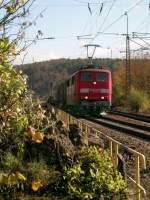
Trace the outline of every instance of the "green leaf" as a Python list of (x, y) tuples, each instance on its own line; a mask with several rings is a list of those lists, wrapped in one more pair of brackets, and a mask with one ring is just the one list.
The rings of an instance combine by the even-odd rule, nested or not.
[(6, 10), (9, 14), (13, 14), (16, 10), (13, 6), (8, 6), (7, 5)]

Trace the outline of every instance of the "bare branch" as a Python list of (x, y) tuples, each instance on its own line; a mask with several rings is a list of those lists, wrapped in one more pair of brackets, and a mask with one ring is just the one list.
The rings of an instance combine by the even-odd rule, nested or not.
[(11, 3), (11, 0), (7, 2), (4, 4), (4, 1), (6, 0), (2, 0), (1, 4), (0, 5), (0, 9), (4, 8)]
[(19, 6), (17, 7), (19, 8), (16, 8), (15, 12), (11, 13), (7, 13), (0, 21), (0, 27), (8, 24), (16, 18), (20, 17), (21, 16), (22, 16), (23, 11), (20, 13), (19, 11), (23, 8), (30, 2), (31, 2), (29, 6), (27, 7), (30, 8), (36, 0), (32, 0), (32, 3), (31, 0), (27, 0), (25, 3)]

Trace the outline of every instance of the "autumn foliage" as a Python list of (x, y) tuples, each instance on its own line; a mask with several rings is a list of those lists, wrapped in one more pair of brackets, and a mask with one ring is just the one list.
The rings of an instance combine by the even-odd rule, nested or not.
[[(117, 62), (113, 72), (113, 101), (114, 105), (118, 106), (127, 107), (135, 111), (142, 111), (144, 112), (149, 111), (150, 107), (149, 103), (150, 91), (150, 68), (149, 70), (150, 60), (148, 59), (132, 59), (131, 62), (131, 90), (127, 92), (127, 97), (125, 96), (126, 90), (126, 76), (125, 71), (126, 73), (125, 65), (125, 61), (121, 60), (122, 61)], [(135, 109), (136, 105), (139, 108)], [(134, 101), (132, 100), (135, 99)]]

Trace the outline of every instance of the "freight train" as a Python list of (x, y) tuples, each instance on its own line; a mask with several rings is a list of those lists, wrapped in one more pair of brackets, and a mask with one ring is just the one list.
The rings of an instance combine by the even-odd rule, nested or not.
[(112, 80), (111, 71), (105, 67), (99, 67), (90, 66), (82, 68), (69, 77), (66, 81), (59, 85), (57, 89), (56, 96), (57, 102), (66, 110), (72, 113), (81, 114), (99, 115), (101, 113), (107, 110), (111, 107), (112, 97)]

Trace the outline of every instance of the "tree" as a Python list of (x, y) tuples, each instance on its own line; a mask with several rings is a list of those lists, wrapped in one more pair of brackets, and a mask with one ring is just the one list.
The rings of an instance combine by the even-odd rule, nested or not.
[[(1, 184), (9, 184), (4, 186), (9, 194), (9, 185), (12, 190), (11, 185), (18, 184), (22, 181), (25, 181), (26, 179), (21, 173), (16, 171), (20, 169), (24, 147), (24, 135), (25, 131), (30, 124), (36, 125), (37, 130), (40, 127), (41, 119), (37, 119), (43, 114), (41, 108), (35, 109), (32, 102), (31, 96), (27, 90), (27, 78), (21, 71), (17, 72), (13, 67), (10, 60), (14, 59), (19, 52), (16, 51), (19, 43), (23, 39), (21, 35), (24, 31), (27, 26), (22, 24), (26, 22), (25, 21), (26, 14), (29, 13), (29, 9), (32, 4), (35, 0), (13, 0), (9, 1), (5, 0), (2, 0), (0, 4), (1, 17), (0, 22), (0, 62), (0, 122), (0, 172), (5, 171), (5, 173), (0, 173), (0, 192), (2, 192), (3, 188)], [(18, 19), (19, 17), (24, 21), (19, 25), (15, 35), (12, 38), (12, 28), (14, 24)]]
[[(16, 135), (21, 133), (28, 122), (27, 116), (25, 114), (24, 107), (27, 100), (26, 94), (27, 90), (26, 81), (26, 76), (23, 75), (22, 72), (16, 72), (13, 68), (11, 61), (19, 52), (15, 51), (19, 41), (23, 40), (22, 35), (26, 27), (22, 25), (25, 23), (25, 17), (29, 14), (29, 9), (35, 0), (2, 0), (0, 4), (0, 10), (1, 14), (0, 23), (0, 28), (1, 32), (0, 33), (0, 86), (1, 84), (0, 93), (0, 121), (1, 119), (0, 128), (0, 135), (2, 147), (7, 149), (9, 144), (11, 149), (10, 143), (16, 142), (16, 140), (12, 140)], [(22, 19), (22, 23), (17, 26), (18, 29), (15, 30), (16, 34), (12, 34), (13, 30), (13, 26), (18, 19)]]

